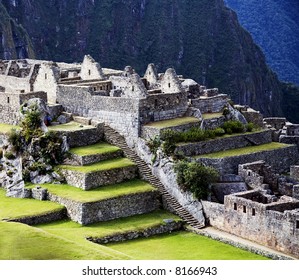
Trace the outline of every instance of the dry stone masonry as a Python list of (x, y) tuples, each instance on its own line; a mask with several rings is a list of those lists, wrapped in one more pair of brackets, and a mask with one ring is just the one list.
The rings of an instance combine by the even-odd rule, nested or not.
[[(143, 77), (139, 76), (131, 66), (126, 66), (124, 70), (119, 70), (104, 68), (89, 55), (85, 55), (82, 63), (59, 63), (48, 61), (24, 59), (20, 60), (0, 60), (0, 123), (15, 125), (20, 122), (20, 106), (34, 98), (38, 98), (48, 103), (49, 124), (63, 137), (66, 149), (75, 147), (92, 145), (110, 137), (107, 133), (109, 129), (124, 138), (125, 143), (112, 143), (124, 149), (109, 154), (71, 155), (64, 164), (75, 166), (87, 166), (109, 160), (124, 157), (124, 151), (136, 160), (134, 165), (121, 168), (115, 168), (84, 173), (74, 169), (60, 166), (60, 173), (72, 187), (81, 188), (83, 193), (87, 190), (134, 179), (141, 174), (142, 178), (149, 178), (159, 190), (155, 189), (113, 197), (101, 200), (83, 201), (60, 195), (39, 185), (27, 191), (26, 196), (31, 195), (34, 199), (55, 201), (65, 206), (67, 214), (71, 219), (84, 225), (91, 223), (119, 218), (149, 212), (164, 206), (185, 217), (186, 221), (193, 225), (196, 220), (197, 227), (210, 225), (289, 254), (299, 257), (299, 167), (299, 125), (290, 123), (284, 118), (264, 118), (261, 114), (248, 106), (232, 105), (228, 95), (220, 92), (218, 88), (208, 89), (195, 81), (176, 74), (175, 70), (171, 68), (160, 74), (154, 64), (149, 64)], [(194, 126), (203, 129), (213, 129), (219, 127), (229, 120), (236, 120), (246, 125), (250, 122), (260, 127), (259, 131), (192, 143), (181, 143), (176, 146), (176, 153), (184, 155), (191, 161), (197, 161), (216, 168), (221, 175), (220, 180), (211, 186), (211, 195), (208, 200), (199, 201), (189, 192), (184, 192), (177, 183), (173, 159), (165, 155), (162, 150), (158, 149), (153, 162), (154, 155), (147, 145), (147, 141), (153, 139), (166, 129), (181, 131), (187, 130)], [(4, 157), (5, 152), (1, 152), (0, 171), (1, 187), (18, 189), (18, 184), (23, 181), (20, 176), (21, 166), (17, 164), (18, 158), (9, 164)], [(128, 233), (126, 235), (114, 236), (92, 241), (102, 243), (133, 238), (180, 228), (180, 224), (171, 223), (148, 232)], [(267, 149), (254, 152), (228, 156), (213, 157), (213, 153), (224, 151), (229, 152), (239, 148), (258, 147), (280, 141), (275, 149)], [(5, 151), (8, 145), (7, 134), (0, 132), (0, 146)], [(62, 217), (66, 213), (62, 211), (40, 219), (45, 221), (49, 218)], [(172, 120), (172, 124), (164, 127), (154, 126), (158, 122)], [(176, 123), (177, 119), (188, 118), (194, 121), (181, 125)], [(24, 197), (25, 193), (20, 192), (11, 195)], [(70, 129), (73, 123), (78, 129)], [(17, 170), (13, 176), (11, 168)], [(290, 171), (290, 176), (282, 174)], [(32, 220), (27, 223), (37, 222)], [(23, 184), (20, 189), (24, 190)]]

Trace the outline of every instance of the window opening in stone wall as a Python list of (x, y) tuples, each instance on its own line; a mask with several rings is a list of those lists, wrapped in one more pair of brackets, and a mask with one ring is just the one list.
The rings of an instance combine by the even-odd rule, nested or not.
[(171, 86), (171, 84), (169, 82), (168, 85), (169, 89)]
[(155, 99), (155, 107), (158, 106), (158, 101), (159, 100)]
[(246, 206), (243, 206), (243, 213), (246, 213)]
[(297, 220), (296, 223), (296, 229), (299, 229), (299, 220)]
[(132, 91), (134, 91), (134, 86), (132, 86)]
[(100, 90), (102, 90), (102, 86), (100, 86)]
[(255, 208), (253, 208), (252, 211), (252, 216), (255, 216), (256, 214)]
[(234, 210), (237, 210), (237, 203), (234, 203)]
[(91, 70), (89, 68), (88, 73), (89, 77), (91, 74)]
[(10, 103), (10, 97), (7, 97), (7, 103)]
[(45, 81), (47, 78), (47, 73), (45, 73)]

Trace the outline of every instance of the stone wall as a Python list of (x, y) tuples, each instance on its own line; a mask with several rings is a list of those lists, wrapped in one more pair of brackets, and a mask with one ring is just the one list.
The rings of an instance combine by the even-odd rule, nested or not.
[(192, 99), (191, 102), (191, 106), (199, 109), (203, 114), (206, 113), (216, 113), (222, 111), (225, 106), (227, 105), (228, 99), (227, 95), (225, 94), (221, 94), (211, 97), (201, 97), (197, 99)]
[(153, 139), (156, 137), (154, 136), (158, 136), (164, 131), (170, 129), (173, 131), (178, 131), (180, 132), (188, 130), (192, 128), (193, 127), (199, 127), (200, 125), (199, 119), (198, 122), (194, 122), (187, 124), (169, 127), (163, 128), (159, 128), (151, 126), (142, 126), (141, 131), (141, 137), (145, 139)]
[(73, 165), (86, 165), (95, 163), (101, 161), (109, 159), (118, 158), (123, 156), (123, 152), (122, 150), (118, 150), (118, 151), (108, 153), (89, 155), (83, 156), (79, 156), (75, 154), (71, 154), (70, 159), (68, 159), (68, 164)]
[(63, 130), (59, 131), (60, 136), (65, 136), (67, 137), (68, 145), (71, 147), (85, 146), (97, 143), (98, 142), (103, 140), (104, 132), (104, 125), (103, 123), (99, 123), (96, 127), (87, 128), (80, 130), (67, 131)]
[(299, 202), (290, 198), (283, 199), (277, 202), (267, 202), (263, 203), (245, 198), (247, 193), (251, 197), (258, 191), (251, 191), (230, 195), (225, 197), (224, 205), (206, 201), (202, 201), (205, 214), (211, 225), (217, 228), (253, 241), (285, 253), (299, 256)]
[(61, 220), (66, 218), (67, 216), (67, 212), (65, 208), (62, 209), (58, 211), (55, 211), (40, 215), (36, 216), (25, 217), (19, 218), (9, 219), (10, 222), (16, 222), (23, 223), (29, 225), (34, 225), (44, 223), (49, 223), (55, 221)]
[(183, 222), (181, 221), (175, 222), (177, 221), (171, 221), (164, 224), (144, 229), (145, 230), (137, 231), (130, 231), (128, 232), (115, 234), (103, 237), (87, 237), (87, 240), (100, 244), (106, 244), (112, 242), (121, 242), (134, 239), (145, 237), (149, 237), (155, 235), (166, 233), (170, 233), (174, 231), (182, 230), (183, 228)]
[[(171, 196), (175, 197), (180, 204), (198, 221), (201, 226), (205, 226), (205, 216), (204, 218), (201, 202), (194, 198), (193, 194), (189, 191), (183, 192), (178, 185), (176, 179), (176, 175), (174, 171), (174, 163), (171, 159), (166, 157), (162, 158), (159, 154), (154, 164), (152, 162), (153, 155), (150, 151), (144, 139), (140, 138), (135, 139), (135, 143), (134, 148), (137, 155), (146, 162), (151, 169), (153, 174), (157, 177), (164, 186)], [(168, 210), (173, 210), (172, 208)]]
[(148, 95), (146, 99), (140, 99), (140, 120), (142, 124), (145, 124), (151, 122), (169, 119), (180, 117), (184, 116), (187, 111), (188, 107), (188, 99), (186, 93), (181, 92), (179, 93), (174, 93), (154, 94)]
[(19, 123), (21, 117), (20, 112), (20, 105), (32, 98), (40, 98), (44, 100), (45, 101), (47, 101), (47, 97), (45, 92), (30, 92), (28, 93), (1, 93), (0, 96), (0, 123), (3, 123), (15, 125)]
[(299, 158), (298, 151), (296, 146), (291, 145), (283, 148), (254, 153), (243, 155), (221, 158), (204, 158), (204, 156), (196, 159), (196, 161), (200, 162), (206, 165), (209, 165), (214, 167), (219, 171), (221, 175), (226, 174), (237, 174), (238, 169), (238, 165), (246, 163), (260, 160), (264, 160), (267, 164), (271, 165), (276, 172), (281, 173), (288, 172), (290, 165), (293, 165), (297, 163)]
[(248, 146), (265, 144), (271, 142), (271, 131), (268, 130), (254, 133), (226, 137), (193, 143), (183, 144), (177, 146), (176, 151), (179, 152), (183, 152), (186, 156), (201, 155), (221, 151), (233, 149), (240, 148)]
[(159, 197), (159, 193), (156, 191), (150, 191), (152, 192), (138, 193), (119, 197), (91, 203), (83, 203), (74, 201), (64, 198), (59, 197), (50, 193), (48, 196), (51, 201), (57, 202), (63, 205), (67, 208), (67, 212), (70, 218), (74, 221), (80, 224), (84, 225), (101, 221), (113, 220), (118, 218), (132, 216), (134, 215), (147, 213), (155, 210), (159, 208), (161, 204)]
[(33, 85), (33, 87), (35, 91), (39, 91), (41, 90), (47, 92), (47, 95), (49, 103), (55, 104), (57, 100), (57, 87), (58, 87), (57, 83), (59, 79), (60, 74), (59, 73), (59, 69), (55, 63), (54, 63), (48, 62), (50, 63), (42, 63), (35, 81)]
[(74, 86), (60, 85), (57, 96), (58, 102), (64, 106), (65, 110), (74, 114), (86, 117), (90, 117), (104, 122), (123, 135), (128, 136), (137, 137), (139, 134), (139, 99), (133, 99), (118, 97), (97, 96), (92, 94), (93, 92), (91, 88), (87, 87), (78, 87)]
[(65, 178), (68, 184), (82, 189), (84, 190), (88, 190), (100, 187), (101, 186), (114, 184), (123, 182), (124, 180), (128, 180), (136, 178), (137, 173), (137, 166), (127, 166), (129, 167), (111, 169), (86, 173), (65, 169), (60, 169), (61, 173)]
[(0, 84), (5, 87), (5, 91), (7, 92), (11, 92), (12, 93), (18, 91), (30, 92), (32, 90), (32, 86), (29, 81), (29, 78), (22, 78), (13, 76), (1, 75), (0, 76)]

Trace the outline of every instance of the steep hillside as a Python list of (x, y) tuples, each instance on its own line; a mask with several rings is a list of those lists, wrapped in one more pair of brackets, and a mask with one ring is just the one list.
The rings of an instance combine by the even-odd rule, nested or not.
[(170, 1), (148, 0), (63, 0), (59, 1), (53, 0), (44, 1), (40, 0), (2, 0), (12, 18), (17, 22), (22, 24), (28, 33), (33, 44), (35, 53), (38, 58), (60, 61), (81, 61), (84, 54), (89, 53), (105, 67), (123, 68), (127, 64), (131, 64), (139, 73), (143, 72), (150, 61), (157, 64), (160, 71), (164, 71), (166, 67), (174, 66), (178, 73), (188, 76), (209, 87), (219, 87), (221, 91), (229, 93), (236, 103), (246, 103), (268, 115), (282, 115), (280, 103), (282, 96), (278, 79), (266, 65), (264, 56), (260, 49), (254, 43), (250, 35), (241, 28), (234, 12), (225, 7), (223, 0), (174, 0)]
[(289, 0), (245, 0), (225, 0), (229, 7), (230, 7), (238, 13), (238, 16), (241, 23), (252, 35), (257, 43), (261, 46), (265, 53), (267, 61), (273, 70), (277, 72), (280, 79), (285, 81), (292, 82), (299, 84), (299, 24), (298, 20), (299, 14), (299, 1)]
[(34, 58), (34, 54), (30, 40), (27, 33), (21, 25), (19, 25), (11, 18), (2, 2), (0, 0), (0, 58), (9, 59), (13, 57), (24, 58), (29, 56)]

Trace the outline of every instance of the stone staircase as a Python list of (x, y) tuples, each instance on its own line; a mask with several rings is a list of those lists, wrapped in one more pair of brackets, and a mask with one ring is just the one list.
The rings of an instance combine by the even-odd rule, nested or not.
[(127, 157), (135, 163), (138, 167), (141, 177), (157, 188), (162, 196), (164, 207), (169, 210), (173, 212), (179, 216), (189, 225), (193, 227), (198, 229), (203, 227), (199, 223), (187, 210), (183, 208), (177, 200), (169, 193), (159, 179), (152, 174), (151, 170), (147, 164), (133, 151), (129, 148), (123, 136), (122, 136), (117, 132), (108, 126), (106, 124), (104, 128), (104, 133), (106, 141), (111, 144), (115, 145), (121, 148), (125, 155)]
[(142, 180), (138, 179), (138, 169), (135, 163), (123, 156), (123, 153), (120, 148), (101, 142), (89, 146), (72, 148), (69, 153), (73, 154), (68, 161), (68, 165), (57, 166), (66, 179), (67, 184), (43, 184), (40, 190), (47, 188), (47, 196), (49, 200), (56, 202), (65, 206), (69, 217), (73, 220), (83, 225), (137, 215), (147, 213), (161, 208), (161, 197), (158, 191), (150, 184)]

